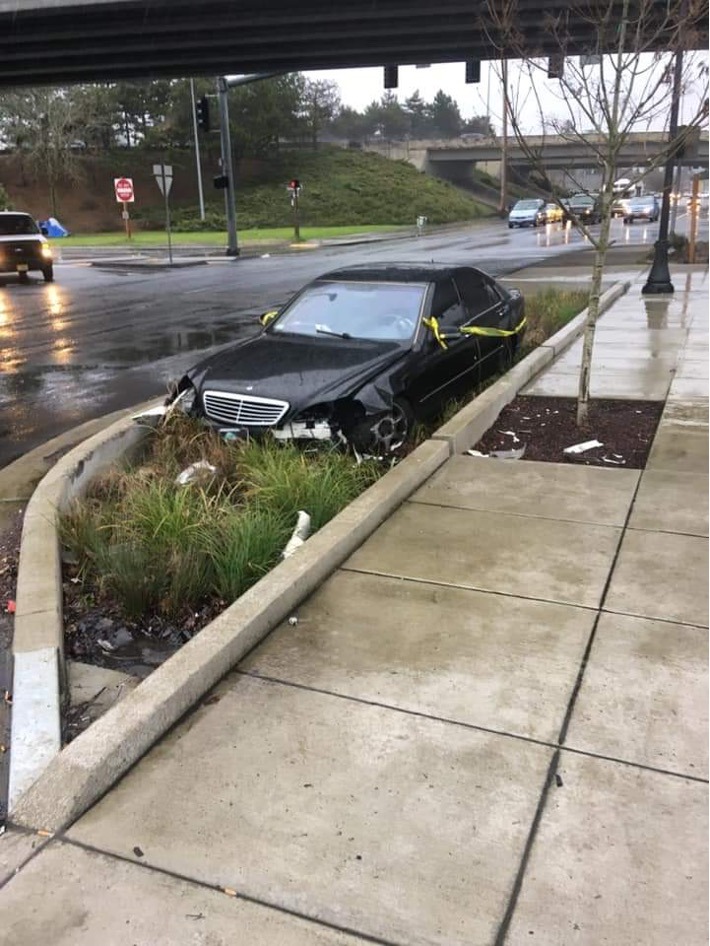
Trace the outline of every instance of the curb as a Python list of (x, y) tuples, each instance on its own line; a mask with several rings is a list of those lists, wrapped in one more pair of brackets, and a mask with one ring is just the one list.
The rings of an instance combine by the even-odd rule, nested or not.
[[(55, 513), (84, 490), (92, 478), (141, 441), (147, 432), (127, 416), (71, 451), (43, 479), (28, 505), (22, 537), (15, 626), (15, 673), (10, 772), (9, 818), (18, 825), (56, 831), (68, 826), (94, 803), (200, 698), (358, 548), (388, 516), (454, 454), (476, 442), (526, 384), (583, 333), (586, 310), (467, 405), (458, 414), (309, 539), (296, 556), (280, 563), (108, 712), (60, 752), (60, 678), (63, 674), (63, 645), (61, 565)], [(628, 290), (631, 283), (614, 285), (602, 296), (600, 314)], [(40, 679), (47, 685), (46, 693), (36, 685)]]

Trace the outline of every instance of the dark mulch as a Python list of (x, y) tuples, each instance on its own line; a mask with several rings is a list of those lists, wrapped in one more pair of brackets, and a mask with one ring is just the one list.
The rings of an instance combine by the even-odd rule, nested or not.
[[(495, 424), (474, 447), (485, 455), (493, 451), (525, 448), (523, 459), (530, 460), (640, 469), (644, 468), (663, 408), (663, 402), (611, 400), (591, 400), (589, 411), (589, 421), (585, 430), (576, 426), (576, 399), (527, 396), (519, 396), (504, 409)], [(599, 440), (604, 445), (575, 455), (564, 454), (564, 448), (590, 440)]]

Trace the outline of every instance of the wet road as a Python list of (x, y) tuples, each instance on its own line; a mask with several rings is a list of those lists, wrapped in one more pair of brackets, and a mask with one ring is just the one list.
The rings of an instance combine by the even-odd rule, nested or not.
[[(310, 279), (336, 266), (390, 260), (466, 262), (480, 266), (494, 275), (504, 275), (520, 268), (586, 246), (578, 233), (555, 224), (544, 229), (510, 231), (498, 220), (463, 230), (389, 242), (324, 248), (268, 258), (216, 259), (205, 265), (179, 269), (110, 269), (82, 262), (57, 262), (55, 283), (46, 285), (33, 274), (29, 285), (20, 285), (14, 277), (0, 277), (0, 468), (32, 448), (79, 423), (164, 392), (169, 379), (177, 377), (205, 351), (258, 330), (257, 315), (283, 301)], [(617, 220), (615, 237), (622, 243), (653, 243), (658, 226), (623, 227)]]

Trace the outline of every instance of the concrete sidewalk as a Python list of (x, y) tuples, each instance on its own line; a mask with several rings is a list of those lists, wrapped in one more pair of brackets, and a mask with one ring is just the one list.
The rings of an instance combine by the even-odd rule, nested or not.
[[(13, 830), (0, 840), (5, 921), (0, 944), (74, 946), (217, 944), (354, 946), (359, 942), (485, 946), (538, 942), (548, 946), (699, 946), (707, 942), (708, 311), (706, 274), (676, 280), (674, 298), (643, 299), (640, 280), (600, 321), (593, 373), (594, 394), (666, 401), (646, 471), (453, 457), (300, 608), (297, 625), (281, 625), (109, 793), (62, 836), (47, 839)], [(566, 393), (575, 358), (573, 348), (530, 386), (528, 393)]]

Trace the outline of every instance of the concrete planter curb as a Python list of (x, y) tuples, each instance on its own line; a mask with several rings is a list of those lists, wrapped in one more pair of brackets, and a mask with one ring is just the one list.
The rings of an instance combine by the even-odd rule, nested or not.
[[(511, 402), (526, 384), (583, 334), (588, 312), (587, 308), (517, 364), (501, 378), (468, 404), (449, 421), (433, 434), (432, 439), (448, 441), (453, 454), (462, 452), (476, 443), (491, 426), (505, 406)], [(631, 282), (615, 284), (600, 297), (600, 315), (629, 290)]]
[[(10, 818), (15, 824), (55, 831), (68, 826), (113, 785), (184, 713), (354, 552), (401, 503), (416, 491), (452, 454), (460, 452), (480, 438), (519, 391), (583, 332), (586, 310), (498, 380), (313, 536), (295, 556), (277, 566), (65, 749), (60, 751), (60, 718), (63, 645), (61, 565), (55, 514), (84, 491), (93, 478), (138, 445), (147, 432), (127, 416), (73, 449), (41, 481), (27, 508), (21, 548), (15, 629), (15, 672), (10, 779)], [(602, 312), (629, 289), (630, 283), (615, 285), (601, 297)]]

